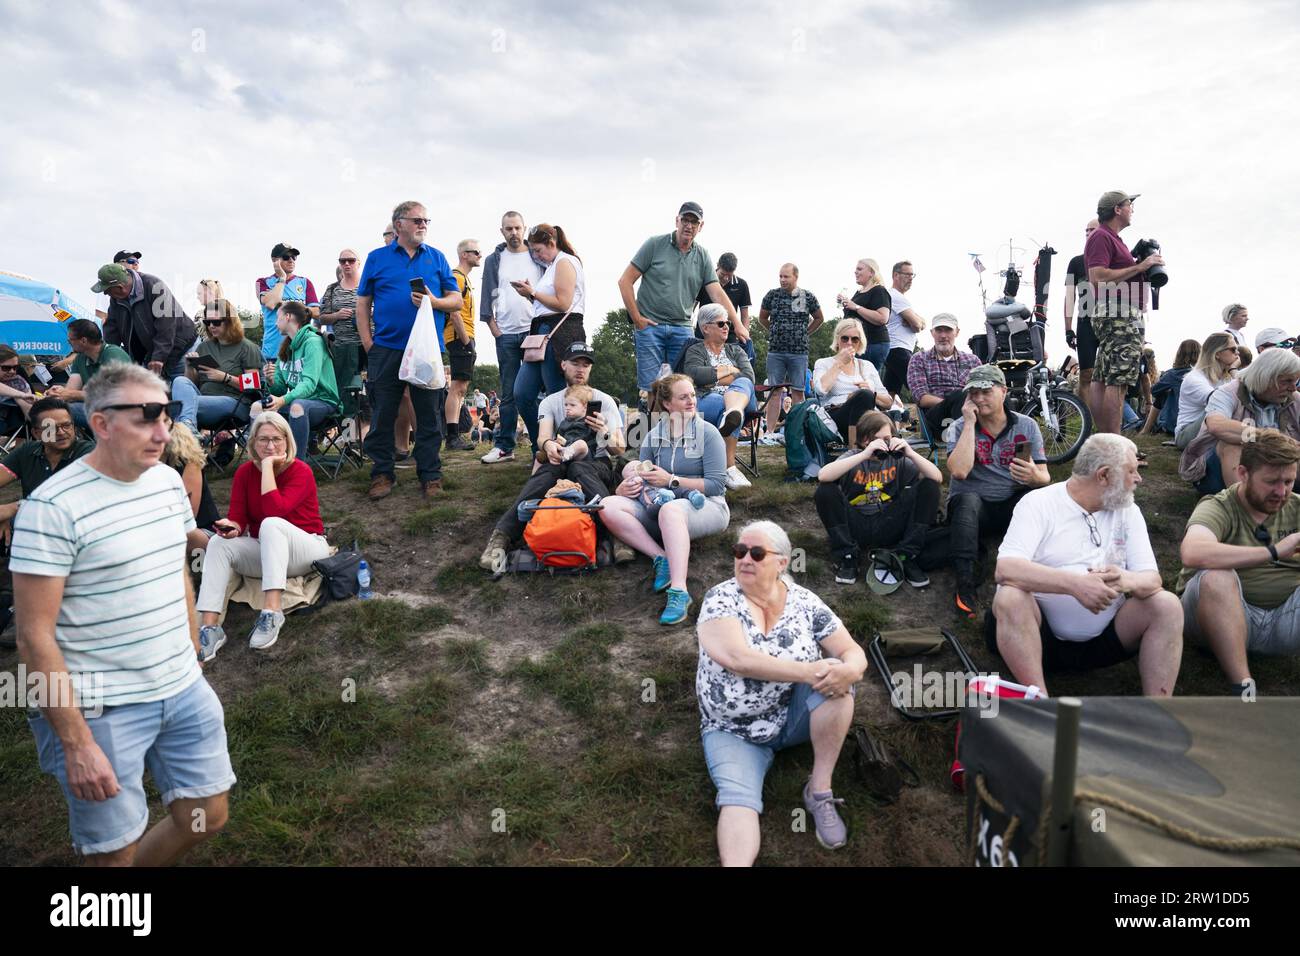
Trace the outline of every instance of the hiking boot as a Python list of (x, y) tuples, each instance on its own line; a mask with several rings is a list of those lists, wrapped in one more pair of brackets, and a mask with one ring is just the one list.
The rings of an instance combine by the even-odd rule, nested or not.
[(738, 466), (734, 465), (728, 468), (725, 473), (724, 483), (728, 489), (738, 489), (752, 487), (751, 482), (743, 475)]
[(206, 663), (214, 659), (218, 651), (227, 641), (227, 636), (222, 627), (218, 625), (205, 625), (200, 628), (199, 637), (200, 648), (198, 654), (199, 663)]
[(813, 818), (817, 840), (824, 848), (832, 850), (843, 847), (847, 841), (847, 829), (835, 806), (843, 805), (845, 801), (834, 797), (831, 791), (823, 793), (812, 793), (810, 789), (811, 781), (803, 789), (803, 801), (805, 807)]
[(453, 438), (448, 439), (446, 443), (446, 449), (450, 451), (473, 450), (475, 445), (466, 440), (464, 436), (458, 434)]
[(377, 475), (372, 480), (367, 494), (370, 501), (378, 501), (388, 496), (393, 490), (395, 482), (392, 477), (385, 475)]
[(930, 583), (930, 579), (924, 570), (920, 567), (915, 558), (899, 555), (903, 568), (904, 578), (909, 585), (917, 589), (928, 587)]
[(954, 604), (959, 614), (971, 620), (976, 620), (978, 609), (978, 602), (975, 589), (972, 587), (959, 585), (954, 594)]
[(656, 594), (662, 592), (669, 588), (671, 581), (669, 563), (666, 557), (659, 556), (653, 558), (654, 577), (653, 590)]
[(423, 499), (426, 504), (436, 500), (443, 490), (442, 479), (434, 479), (421, 482)]
[(485, 464), (492, 464), (514, 460), (515, 456), (513, 452), (506, 452), (497, 447), (493, 447), (487, 454), (481, 456), (480, 461)]
[(719, 427), (719, 434), (724, 438), (728, 437), (740, 428), (743, 423), (744, 416), (742, 411), (738, 409), (733, 409), (728, 411)]
[(670, 588), (667, 591), (667, 601), (663, 612), (659, 620), (660, 625), (673, 625), (681, 623), (686, 619), (688, 610), (692, 601), (687, 591)]
[(636, 557), (636, 552), (630, 546), (619, 540), (615, 539), (613, 549), (613, 560), (615, 564), (623, 564), (635, 561)]
[(858, 562), (855, 555), (847, 554), (836, 557), (834, 570), (836, 584), (852, 585), (856, 583), (857, 567)]
[(494, 573), (504, 567), (506, 558), (510, 545), (510, 541), (506, 534), (498, 529), (494, 529), (491, 534), (487, 545), (479, 559), (479, 566), (485, 570)]
[(256, 650), (266, 650), (275, 644), (285, 620), (283, 612), (264, 610), (260, 614), (257, 622), (250, 636), (249, 647)]

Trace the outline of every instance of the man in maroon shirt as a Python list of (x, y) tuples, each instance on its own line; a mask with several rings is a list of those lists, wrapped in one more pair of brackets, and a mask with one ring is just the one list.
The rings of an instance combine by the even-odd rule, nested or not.
[(1097, 432), (1120, 433), (1123, 402), (1128, 389), (1136, 383), (1140, 371), (1143, 336), (1143, 312), (1148, 292), (1144, 276), (1150, 267), (1163, 264), (1163, 258), (1156, 253), (1137, 263), (1118, 234), (1132, 222), (1134, 201), (1139, 195), (1110, 190), (1100, 197), (1097, 210), (1100, 226), (1086, 240), (1084, 258), (1093, 292), (1092, 325), (1098, 344), (1098, 357), (1093, 379), (1105, 388), (1095, 425)]

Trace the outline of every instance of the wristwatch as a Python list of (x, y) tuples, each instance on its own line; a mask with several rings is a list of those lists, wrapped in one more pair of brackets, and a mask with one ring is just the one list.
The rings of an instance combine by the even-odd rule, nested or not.
[(1281, 560), (1274, 544), (1268, 543), (1266, 546), (1270, 556), (1270, 564), (1274, 566), (1281, 566)]
[(669, 488), (672, 490), (676, 490), (680, 487), (680, 483), (679, 479), (675, 476), (671, 476), (670, 479)]

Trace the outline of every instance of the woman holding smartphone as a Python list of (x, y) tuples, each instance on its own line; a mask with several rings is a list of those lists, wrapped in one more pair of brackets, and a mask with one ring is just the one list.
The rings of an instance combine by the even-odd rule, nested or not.
[(319, 511), (316, 482), (310, 466), (296, 457), (296, 443), (287, 421), (277, 412), (264, 412), (254, 421), (248, 445), (250, 460), (237, 469), (232, 484), (228, 517), (214, 522), (217, 536), (208, 544), (196, 607), (200, 614), (200, 662), (210, 661), (228, 638), (218, 622), (225, 608), (228, 585), (233, 572), (262, 579), (264, 607), (250, 636), (249, 647), (264, 651), (276, 642), (285, 617), (280, 608), (287, 577), (307, 574), (313, 562), (329, 556), (330, 550)]
[(527, 427), (531, 442), (536, 445), (537, 440), (539, 395), (544, 386), (547, 395), (563, 390), (566, 384), (558, 357), (567, 354), (572, 343), (586, 340), (583, 319), (585, 304), (585, 278), (582, 264), (560, 226), (543, 223), (533, 227), (527, 240), (532, 257), (545, 271), (535, 287), (527, 280), (511, 282), (517, 294), (533, 303), (533, 314), (530, 335), (550, 335), (543, 361), (523, 362), (515, 381), (516, 405)]

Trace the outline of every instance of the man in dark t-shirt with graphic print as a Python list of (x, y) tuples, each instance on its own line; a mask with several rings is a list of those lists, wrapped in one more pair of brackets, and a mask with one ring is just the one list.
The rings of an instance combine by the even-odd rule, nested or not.
[[(756, 363), (757, 359), (749, 329), (749, 309), (753, 305), (747, 281), (736, 275), (738, 260), (734, 253), (726, 252), (719, 257), (715, 269), (720, 285), (735, 309), (739, 320), (736, 327), (728, 332), (727, 344), (741, 343), (751, 361)], [(700, 290), (696, 305), (700, 307), (713, 303), (705, 286)], [(695, 333), (696, 338), (703, 338), (697, 326)]]

